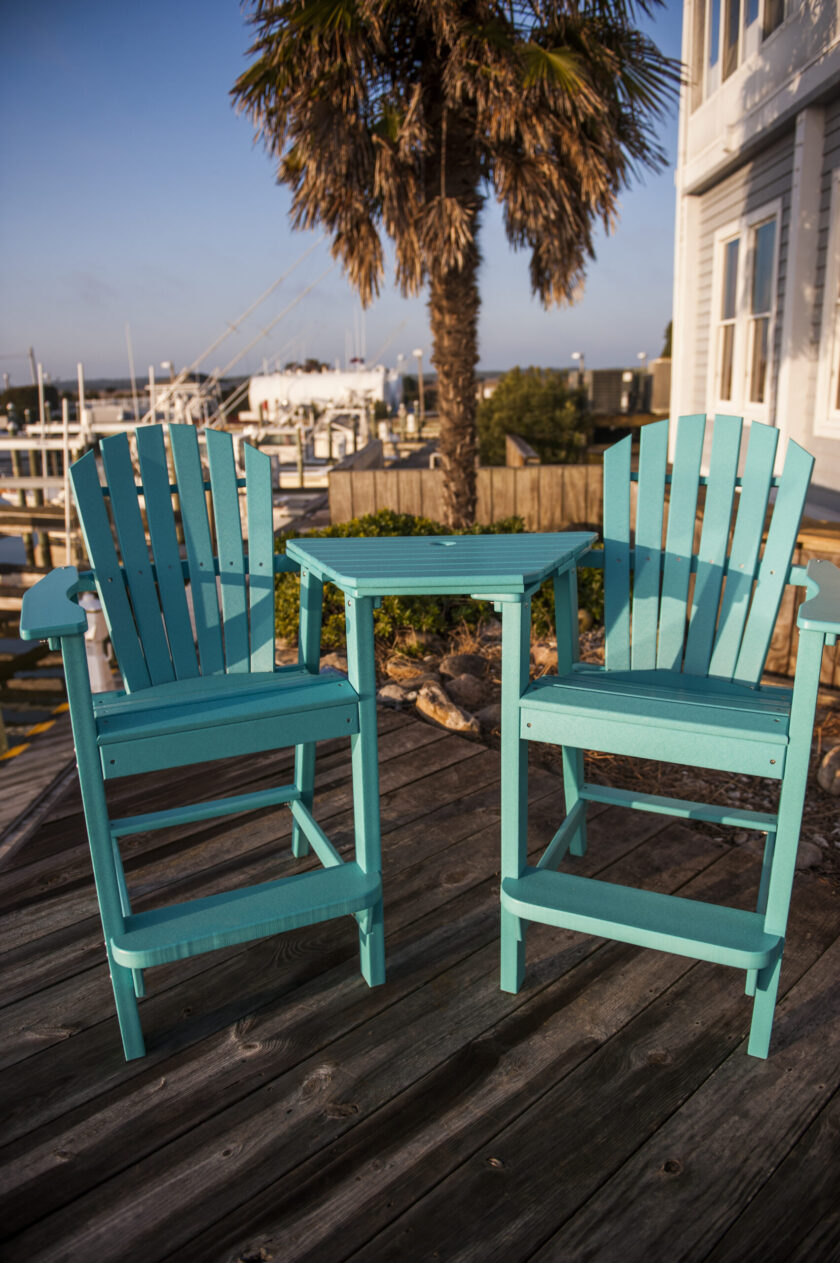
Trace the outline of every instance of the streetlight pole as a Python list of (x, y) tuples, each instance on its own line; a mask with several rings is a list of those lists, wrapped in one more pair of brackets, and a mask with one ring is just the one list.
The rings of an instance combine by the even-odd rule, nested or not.
[(417, 359), (418, 365), (418, 383), (419, 405), (419, 433), (422, 433), (424, 422), (424, 387), (422, 365), (423, 352), (422, 348), (418, 348), (413, 351), (413, 356)]

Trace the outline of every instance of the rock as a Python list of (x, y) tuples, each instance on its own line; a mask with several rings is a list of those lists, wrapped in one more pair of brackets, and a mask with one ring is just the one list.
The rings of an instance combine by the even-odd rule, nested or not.
[(377, 693), (377, 700), (383, 704), (395, 706), (402, 706), (407, 702), (413, 700), (416, 695), (408, 696), (406, 690), (396, 683), (388, 683), (380, 688)]
[(474, 711), (481, 706), (485, 699), (485, 687), (479, 679), (474, 675), (464, 673), (446, 681), (445, 688), (448, 695), (456, 704), (470, 711)]
[(424, 669), (425, 663), (416, 659), (397, 654), (391, 657), (386, 661), (384, 669), (389, 678), (399, 681), (411, 679), (427, 673)]
[(554, 670), (556, 673), (557, 661), (557, 653), (556, 642), (544, 641), (538, 641), (533, 647), (531, 651), (531, 658), (536, 666), (545, 670)]
[(476, 712), (475, 717), (483, 729), (494, 730), (499, 730), (501, 725), (501, 703), (493, 703), (482, 708)]
[(480, 730), (478, 720), (451, 701), (440, 684), (427, 683), (421, 689), (418, 695), (416, 705), (420, 712), (451, 731), (462, 732), (478, 735)]
[(440, 664), (440, 671), (442, 675), (453, 677), (468, 674), (480, 677), (484, 676), (487, 664), (485, 659), (481, 654), (467, 653), (453, 653), (444, 657)]
[(404, 681), (392, 681), (385, 684), (378, 690), (377, 697), (389, 704), (397, 704), (408, 703), (416, 702), (420, 690), (426, 683), (439, 684), (439, 677), (433, 674), (426, 673)]
[(322, 656), (320, 662), (320, 666), (322, 671), (326, 668), (342, 673), (346, 675), (348, 670), (348, 666), (346, 654), (339, 652), (331, 652)]
[(285, 645), (277, 645), (275, 649), (275, 665), (282, 666), (296, 664), (298, 661), (298, 651), (296, 647)]
[(802, 841), (799, 845), (796, 860), (796, 869), (801, 870), (811, 869), (821, 863), (823, 859), (822, 851), (816, 844), (810, 841)]
[(402, 642), (408, 647), (431, 649), (440, 649), (445, 643), (440, 636), (430, 632), (412, 629), (405, 634)]
[(482, 624), (479, 630), (480, 637), (483, 641), (490, 642), (500, 642), (502, 635), (502, 625), (500, 620), (496, 618), (491, 618)]
[(833, 796), (840, 796), (840, 744), (831, 748), (822, 759), (817, 775), (818, 782), (821, 787)]

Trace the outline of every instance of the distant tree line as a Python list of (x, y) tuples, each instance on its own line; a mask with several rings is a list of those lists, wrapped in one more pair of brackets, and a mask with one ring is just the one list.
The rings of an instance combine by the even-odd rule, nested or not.
[(479, 458), (483, 465), (504, 465), (506, 459), (505, 444), (506, 434), (514, 434), (526, 440), (546, 464), (580, 463), (590, 438), (591, 425), (585, 389), (569, 386), (566, 373), (560, 370), (516, 367), (501, 378), (490, 397), (481, 401), (477, 411)]

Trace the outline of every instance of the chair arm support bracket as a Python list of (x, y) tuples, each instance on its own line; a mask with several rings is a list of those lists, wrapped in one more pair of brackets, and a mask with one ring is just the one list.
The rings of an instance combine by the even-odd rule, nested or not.
[(47, 640), (69, 635), (83, 635), (87, 627), (87, 614), (72, 598), (86, 586), (81, 579), (75, 566), (67, 566), (53, 570), (24, 593), (20, 624), (21, 638), (25, 640)]
[(797, 624), (800, 629), (820, 632), (830, 638), (830, 643), (834, 643), (834, 639), (840, 632), (840, 570), (828, 560), (812, 560), (807, 564), (808, 597), (800, 608)]

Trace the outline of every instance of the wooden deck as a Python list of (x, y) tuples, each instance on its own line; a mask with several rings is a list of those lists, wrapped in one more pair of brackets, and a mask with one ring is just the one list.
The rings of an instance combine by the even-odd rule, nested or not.
[[(125, 1065), (103, 955), (77, 789), (67, 786), (1, 870), (2, 1212), (5, 1260), (91, 1260), (387, 1261), (650, 1260), (836, 1260), (840, 1254), (840, 890), (810, 874), (798, 874), (771, 1058), (764, 1064), (745, 1055), (750, 1009), (739, 973), (537, 926), (530, 934), (527, 984), (515, 998), (498, 990), (498, 753), (389, 711), (380, 716), (388, 982), (370, 991), (357, 974), (355, 926), (348, 919), (150, 971), (142, 1013), (150, 1055)], [(751, 853), (664, 819), (607, 809), (593, 816), (584, 871), (703, 898), (748, 903), (758, 872)], [(280, 810), (128, 840), (128, 879), (140, 907), (165, 883), (193, 896), (290, 870), (288, 811)], [(339, 845), (351, 840), (347, 743), (323, 748), (315, 810)], [(213, 798), (233, 782), (256, 789), (288, 771), (288, 755), (281, 754), (191, 779)], [(539, 768), (532, 773), (532, 841), (545, 843), (563, 814), (560, 782)], [(148, 802), (149, 785), (117, 786), (123, 814)], [(162, 787), (170, 803), (185, 795), (183, 771)], [(4, 788), (14, 790), (14, 760), (6, 766)]]

